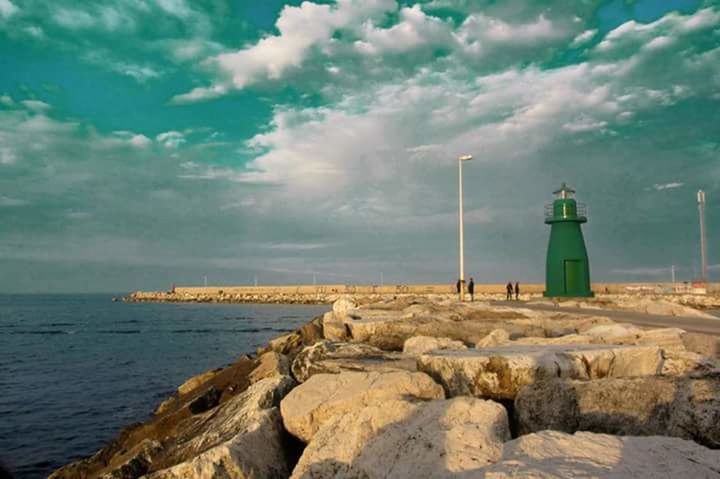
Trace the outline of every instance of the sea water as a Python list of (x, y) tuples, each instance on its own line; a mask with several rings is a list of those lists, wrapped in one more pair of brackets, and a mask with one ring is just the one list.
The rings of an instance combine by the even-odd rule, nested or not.
[(294, 329), (327, 310), (329, 306), (189, 304), (112, 302), (112, 295), (0, 295), (0, 460), (19, 478), (43, 478), (55, 469), (69, 462), (90, 455), (109, 441), (125, 425), (146, 420), (158, 404), (173, 393), (176, 387), (189, 377), (209, 369), (229, 364), (243, 354), (252, 352), (272, 338)]

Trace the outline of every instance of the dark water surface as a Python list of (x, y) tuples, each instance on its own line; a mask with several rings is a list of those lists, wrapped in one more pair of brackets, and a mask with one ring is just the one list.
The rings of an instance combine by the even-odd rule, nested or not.
[(110, 440), (123, 426), (146, 419), (158, 403), (170, 395), (179, 384), (192, 375), (233, 362), (241, 354), (251, 352), (274, 337), (296, 328), (329, 308), (321, 306), (113, 303), (110, 295), (0, 295), (0, 459), (20, 478), (44, 477), (56, 468), (68, 462), (91, 454)]

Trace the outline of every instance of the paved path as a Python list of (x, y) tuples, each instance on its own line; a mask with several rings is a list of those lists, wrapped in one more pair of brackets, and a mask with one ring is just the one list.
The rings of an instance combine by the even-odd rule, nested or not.
[(520, 307), (537, 310), (548, 311), (555, 311), (586, 315), (600, 315), (609, 317), (620, 322), (628, 322), (639, 326), (654, 327), (677, 327), (687, 331), (720, 336), (720, 319), (656, 315), (636, 312), (602, 309), (592, 309), (565, 307), (556, 307), (552, 305), (536, 304), (530, 304), (520, 301), (495, 301), (491, 304), (502, 306)]

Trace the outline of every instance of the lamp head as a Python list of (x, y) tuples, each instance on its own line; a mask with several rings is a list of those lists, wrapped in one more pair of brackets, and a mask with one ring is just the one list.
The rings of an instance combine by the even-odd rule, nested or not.
[(461, 161), (465, 161), (472, 160), (473, 158), (473, 156), (468, 154), (468, 155), (459, 156), (458, 159)]

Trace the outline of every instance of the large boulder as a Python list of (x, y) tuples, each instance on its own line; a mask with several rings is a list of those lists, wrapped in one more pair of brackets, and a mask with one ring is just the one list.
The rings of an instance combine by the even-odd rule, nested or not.
[(292, 373), (297, 381), (304, 382), (311, 376), (315, 374), (336, 374), (342, 372), (348, 372), (409, 370), (415, 371), (415, 359), (405, 357), (398, 353), (387, 352), (366, 344), (360, 343), (333, 342), (324, 340), (305, 348), (296, 356), (292, 364)]
[(281, 413), (286, 429), (292, 434), (305, 442), (309, 442), (320, 427), (335, 415), (351, 414), (366, 406), (390, 399), (398, 399), (410, 397), (427, 400), (444, 398), (442, 387), (437, 384), (426, 374), (415, 372), (398, 371), (385, 373), (375, 372), (352, 372), (336, 374), (320, 374), (314, 375), (290, 392), (281, 403)]
[(505, 443), (502, 460), (467, 477), (482, 477), (488, 479), (525, 478), (562, 479), (575, 477), (613, 479), (636, 478), (640, 479), (669, 478), (720, 478), (720, 451), (710, 450), (691, 441), (666, 437), (622, 437), (586, 432), (579, 432), (572, 435), (556, 431), (544, 431), (534, 434), (527, 435)]
[(464, 395), (496, 399), (513, 399), (522, 387), (544, 379), (560, 377), (587, 380), (605, 377), (622, 377), (656, 375), (661, 373), (663, 360), (660, 348), (647, 346), (570, 345), (525, 346), (512, 345), (493, 349), (458, 351), (436, 351), (420, 356), (417, 360), (417, 370), (427, 373), (444, 386), (449, 397)]
[(215, 376), (221, 369), (214, 369), (212, 370), (206, 371), (190, 378), (180, 385), (177, 389), (177, 394), (182, 395), (187, 394), (205, 383)]
[(250, 382), (254, 383), (269, 377), (280, 376), (286, 376), (290, 374), (290, 364), (287, 356), (273, 351), (266, 352), (258, 357), (258, 364), (254, 370), (250, 373), (249, 378)]
[(283, 450), (284, 433), (277, 403), (295, 383), (289, 376), (276, 376), (261, 380), (217, 409), (206, 413), (198, 419), (187, 437), (177, 441), (173, 450), (167, 451), (164, 460), (170, 466), (147, 475), (147, 479), (178, 479), (182, 478), (207, 479), (218, 477), (246, 478), (255, 477), (286, 477), (290, 472), (290, 466)]
[(401, 400), (383, 401), (350, 414), (338, 416), (326, 423), (315, 435), (305, 450), (291, 477), (296, 479), (305, 478), (323, 479), (346, 478), (406, 478), (411, 479), (453, 477), (461, 473), (474, 470), (498, 460), (502, 456), (503, 443), (510, 438), (507, 414), (504, 407), (495, 402), (464, 397), (420, 403)]
[(526, 433), (549, 429), (571, 432), (580, 430), (623, 435), (664, 435), (692, 439), (711, 448), (720, 448), (720, 377), (711, 376), (701, 379), (670, 377), (614, 378), (592, 381), (553, 380), (529, 385), (518, 394), (515, 403), (515, 410), (519, 432)]
[(417, 356), (435, 350), (462, 350), (467, 349), (467, 346), (461, 341), (454, 340), (449, 338), (425, 336), (415, 336), (406, 340), (403, 347), (403, 352), (408, 355), (413, 356)]
[(489, 333), (475, 344), (476, 349), (480, 349), (491, 348), (507, 344), (511, 342), (510, 335), (506, 330), (502, 329), (495, 329)]

